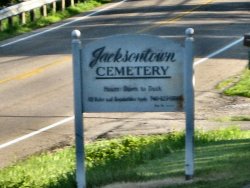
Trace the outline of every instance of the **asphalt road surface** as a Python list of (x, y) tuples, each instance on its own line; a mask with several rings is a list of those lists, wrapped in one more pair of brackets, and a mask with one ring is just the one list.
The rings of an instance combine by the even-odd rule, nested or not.
[[(196, 96), (199, 103), (197, 109), (203, 111), (203, 114), (197, 116), (197, 120), (207, 118), (206, 114), (211, 108), (206, 109), (206, 105), (216, 105), (214, 98), (206, 99), (213, 88), (219, 81), (240, 72), (247, 63), (247, 50), (242, 44), (242, 36), (250, 31), (250, 2), (246, 0), (177, 0), (173, 1), (159, 0), (128, 0), (121, 3), (117, 1), (94, 10), (92, 15), (87, 17), (91, 12), (76, 16), (65, 21), (12, 39), (0, 42), (0, 167), (5, 166), (16, 160), (41, 151), (72, 144), (74, 139), (74, 130), (72, 118), (73, 114), (73, 97), (71, 47), (71, 32), (75, 29), (80, 30), (82, 34), (81, 38), (83, 45), (103, 37), (116, 34), (150, 34), (172, 39), (180, 43), (184, 42), (184, 33), (186, 28), (191, 27), (195, 29), (195, 62), (202, 60), (202, 64), (196, 65)], [(134, 133), (142, 134), (150, 132), (155, 133), (178, 129), (178, 123), (184, 123), (184, 114), (154, 113), (121, 113), (111, 114), (85, 114), (85, 129), (86, 141), (102, 137), (116, 129), (121, 131), (125, 134)], [(31, 133), (38, 134), (23, 140), (15, 140), (15, 139)], [(219, 52), (207, 60), (203, 59), (215, 52)], [(227, 49), (223, 48), (235, 41), (238, 41)], [(51, 125), (54, 129), (40, 130)], [(250, 112), (250, 108), (246, 108), (242, 113)], [(234, 109), (240, 113), (240, 109)], [(5, 144), (14, 141), (13, 144)], [(217, 51), (223, 49), (223, 52)]]

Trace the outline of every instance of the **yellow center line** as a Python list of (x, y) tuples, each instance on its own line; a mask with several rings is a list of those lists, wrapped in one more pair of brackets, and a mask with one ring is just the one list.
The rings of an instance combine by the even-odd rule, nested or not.
[(152, 29), (159, 27), (159, 25), (164, 25), (168, 24), (173, 23), (192, 13), (196, 10), (204, 6), (208, 5), (216, 0), (209, 0), (205, 2), (197, 6), (196, 6), (193, 8), (184, 12), (183, 12), (180, 14), (174, 17), (163, 21), (159, 21), (154, 24), (155, 25), (150, 26), (138, 31), (137, 33), (140, 33), (151, 30)]
[(48, 69), (59, 64), (63, 64), (62, 63), (70, 61), (70, 59), (71, 58), (67, 57), (65, 58), (64, 58), (60, 60), (55, 61), (46, 65), (44, 65), (40, 67), (34, 69), (30, 71), (19, 74), (12, 77), (1, 80), (0, 79), (0, 84), (3, 84), (11, 81), (18, 80), (22, 80), (36, 75), (43, 72)]

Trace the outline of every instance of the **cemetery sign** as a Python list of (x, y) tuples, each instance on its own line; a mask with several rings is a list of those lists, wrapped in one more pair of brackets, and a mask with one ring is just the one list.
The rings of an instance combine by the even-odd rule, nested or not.
[(76, 152), (76, 179), (78, 188), (86, 188), (86, 183), (84, 159), (84, 141), (83, 112), (181, 112), (185, 112), (186, 116), (185, 159), (185, 171), (186, 179), (192, 179), (194, 172), (194, 157), (193, 153), (194, 131), (194, 99), (193, 76), (193, 37), (194, 30), (190, 27), (186, 32), (185, 46), (183, 47), (171, 40), (149, 35), (118, 35), (107, 37), (92, 42), (82, 47), (80, 39), (80, 31), (76, 30), (72, 31), (72, 47), (73, 61), (74, 83), (74, 102), (75, 124)]
[(82, 64), (83, 110), (86, 112), (144, 112), (179, 111), (183, 111), (183, 49), (180, 45), (169, 40), (154, 36), (140, 35), (118, 35), (98, 40), (86, 45), (82, 51)]

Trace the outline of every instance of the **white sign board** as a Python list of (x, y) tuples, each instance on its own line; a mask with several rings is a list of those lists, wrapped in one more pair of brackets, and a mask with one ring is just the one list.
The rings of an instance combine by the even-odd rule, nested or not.
[(183, 56), (184, 52), (182, 47), (178, 44), (172, 41), (155, 36), (139, 35), (117, 35), (95, 41), (85, 46), (82, 50), (82, 68), (83, 112), (154, 112), (177, 111), (183, 111)]

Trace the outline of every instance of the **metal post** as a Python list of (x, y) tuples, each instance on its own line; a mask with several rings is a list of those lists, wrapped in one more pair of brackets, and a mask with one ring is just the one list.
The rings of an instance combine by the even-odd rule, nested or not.
[(47, 17), (47, 5), (43, 5), (41, 8), (41, 15), (45, 17)]
[(23, 11), (20, 15), (20, 23), (23, 24), (21, 25), (26, 24), (26, 13), (24, 12)]
[(86, 188), (85, 166), (84, 161), (84, 155), (85, 157), (84, 150), (83, 121), (82, 96), (82, 92), (81, 61), (81, 43), (80, 38), (81, 34), (79, 30), (74, 30), (72, 33), (72, 45), (73, 63), (74, 85), (74, 102), (75, 124), (75, 131), (76, 153), (76, 174), (77, 188)]
[(193, 47), (193, 41), (194, 41), (193, 37), (194, 31), (192, 28), (188, 28), (185, 32), (186, 36), (185, 45), (184, 76), (184, 92), (185, 94), (184, 99), (185, 103), (186, 123), (186, 127), (185, 148), (185, 176), (186, 180), (189, 180), (193, 178), (194, 172), (194, 79), (193, 74), (194, 76), (193, 63), (194, 56)]
[(55, 0), (53, 3), (52, 1), (52, 11), (54, 15), (56, 12), (57, 5)]
[(66, 0), (62, 0), (61, 3), (61, 10), (64, 11), (66, 6), (65, 1)]

